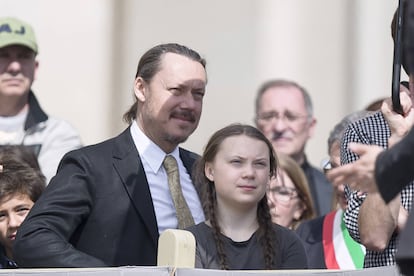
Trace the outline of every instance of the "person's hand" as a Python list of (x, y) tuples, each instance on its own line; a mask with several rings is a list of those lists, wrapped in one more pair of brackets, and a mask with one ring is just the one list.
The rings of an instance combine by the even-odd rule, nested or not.
[(408, 217), (409, 214), (407, 210), (401, 205), (400, 208), (397, 221), (397, 232), (401, 232), (405, 227)]
[(392, 108), (392, 104), (391, 97), (384, 101), (381, 107), (381, 111), (387, 121), (391, 131), (391, 136), (388, 141), (390, 147), (400, 141), (408, 132), (414, 124), (414, 106), (411, 98), (408, 89), (401, 85), (400, 100), (403, 114), (396, 113)]
[(326, 174), (328, 179), (335, 185), (346, 184), (350, 186), (351, 189), (363, 192), (376, 192), (378, 189), (375, 180), (375, 164), (378, 154), (384, 150), (382, 147), (375, 145), (368, 145), (356, 143), (349, 143), (349, 149), (359, 156), (359, 159), (352, 163), (346, 164), (330, 170)]

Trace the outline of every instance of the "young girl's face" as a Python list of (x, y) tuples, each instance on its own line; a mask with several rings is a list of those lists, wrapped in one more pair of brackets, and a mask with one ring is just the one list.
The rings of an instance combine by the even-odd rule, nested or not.
[(265, 142), (243, 135), (239, 135), (226, 138), (219, 147), (217, 154), (212, 162), (207, 162), (205, 166), (205, 173), (207, 178), (215, 184), (217, 201), (219, 206), (225, 205), (232, 208), (248, 208), (255, 207), (265, 194), (270, 178), (269, 150)]
[(34, 203), (29, 197), (28, 195), (19, 194), (15, 194), (8, 197), (4, 198), (0, 200), (0, 242), (4, 247), (6, 251), (7, 256), (11, 259), (12, 246), (16, 236), (17, 231), (21, 224), (23, 222)]

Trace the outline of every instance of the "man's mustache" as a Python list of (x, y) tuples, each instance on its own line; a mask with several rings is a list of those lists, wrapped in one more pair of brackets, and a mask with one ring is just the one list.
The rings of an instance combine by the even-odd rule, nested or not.
[(283, 133), (281, 132), (274, 132), (272, 135), (271, 140), (276, 140), (282, 138), (283, 138)]
[(191, 122), (195, 122), (196, 121), (196, 117), (194, 113), (190, 111), (186, 110), (182, 110), (180, 111), (173, 111), (171, 114), (171, 116), (181, 118), (183, 118)]

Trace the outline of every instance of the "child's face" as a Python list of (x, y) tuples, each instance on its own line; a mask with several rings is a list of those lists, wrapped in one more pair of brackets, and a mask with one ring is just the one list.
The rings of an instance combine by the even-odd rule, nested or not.
[(9, 258), (12, 258), (12, 253), (11, 249), (16, 236), (17, 231), (21, 224), (23, 222), (34, 203), (29, 197), (28, 195), (19, 194), (15, 194), (0, 200), (0, 243), (5, 247), (6, 253)]
[(205, 165), (205, 173), (208, 179), (214, 182), (218, 204), (220, 206), (231, 206), (240, 210), (248, 208), (256, 207), (258, 202), (262, 199), (265, 194), (270, 178), (269, 150), (265, 142), (242, 135), (225, 138), (222, 143), (213, 161)]

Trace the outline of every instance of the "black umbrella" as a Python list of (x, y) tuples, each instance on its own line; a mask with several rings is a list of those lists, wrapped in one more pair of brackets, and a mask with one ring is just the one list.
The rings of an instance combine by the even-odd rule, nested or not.
[(395, 33), (396, 35), (394, 45), (393, 67), (392, 80), (392, 98), (393, 108), (395, 112), (402, 114), (402, 109), (400, 101), (400, 87), (401, 65), (402, 53), (403, 49), (402, 42), (402, 35), (404, 7), (404, 0), (399, 0), (398, 8), (397, 13), (397, 21), (395, 25), (396, 30)]

